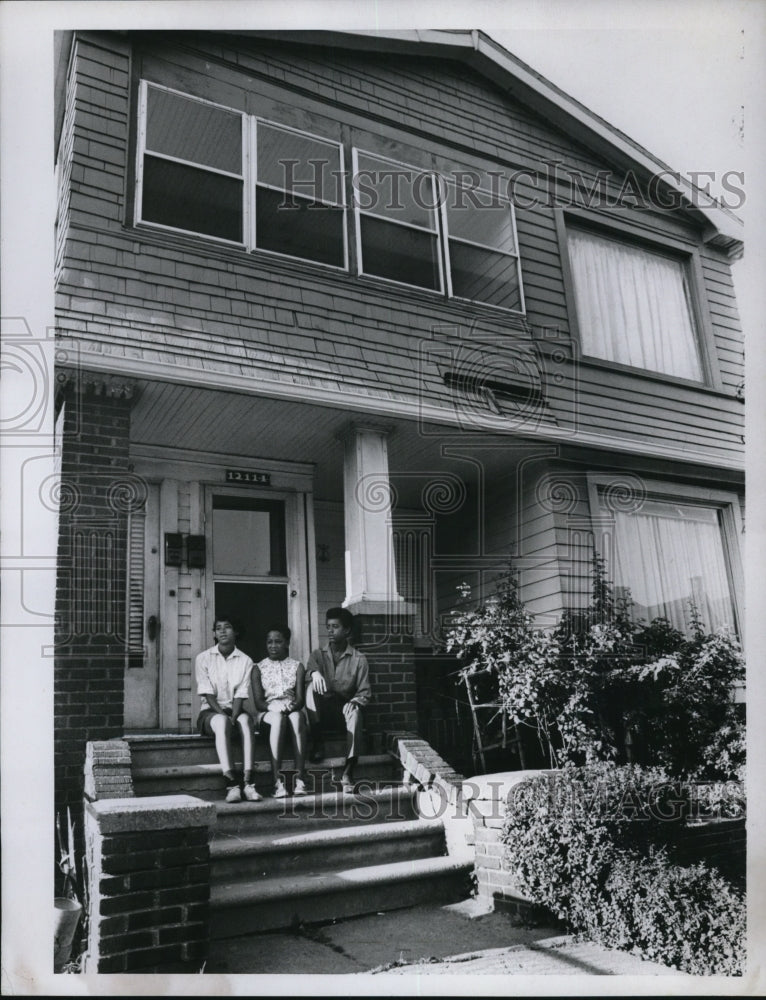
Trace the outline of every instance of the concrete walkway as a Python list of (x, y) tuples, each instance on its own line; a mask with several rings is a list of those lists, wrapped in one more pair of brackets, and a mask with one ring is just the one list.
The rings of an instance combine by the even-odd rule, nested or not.
[(448, 975), (501, 974), (537, 975), (549, 974), (616, 975), (682, 975), (669, 969), (622, 952), (607, 950), (588, 942), (578, 942), (554, 928), (528, 928), (515, 926), (505, 915), (478, 909), (473, 899), (463, 903), (444, 906), (432, 904), (302, 928), (292, 932), (272, 932), (213, 942), (205, 972), (236, 974), (300, 974), (333, 975), (341, 974)]

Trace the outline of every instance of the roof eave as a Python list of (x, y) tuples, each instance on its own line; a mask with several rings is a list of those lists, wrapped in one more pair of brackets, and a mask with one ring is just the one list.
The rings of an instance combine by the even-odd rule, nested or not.
[(744, 224), (734, 213), (716, 203), (704, 192), (614, 127), (544, 78), (480, 30), (407, 30), (401, 31), (352, 29), (340, 31), (255, 31), (253, 35), (281, 40), (359, 50), (422, 54), (461, 59), (504, 91), (541, 114), (564, 132), (624, 169), (632, 169), (645, 179), (659, 175), (666, 190), (683, 198), (686, 210), (704, 226), (703, 240), (733, 257), (741, 256)]

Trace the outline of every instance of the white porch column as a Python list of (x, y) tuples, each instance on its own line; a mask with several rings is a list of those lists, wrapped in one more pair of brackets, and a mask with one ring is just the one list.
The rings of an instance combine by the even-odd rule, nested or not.
[(391, 489), (389, 483), (387, 443), (388, 430), (374, 425), (354, 424), (342, 437), (344, 445), (344, 492), (346, 597), (343, 604), (355, 613), (376, 614), (407, 610), (403, 599), (397, 592), (391, 519)]

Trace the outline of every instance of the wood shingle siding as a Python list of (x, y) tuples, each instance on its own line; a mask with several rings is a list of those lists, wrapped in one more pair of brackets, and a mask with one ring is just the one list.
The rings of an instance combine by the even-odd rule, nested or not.
[[(703, 246), (700, 257), (723, 394), (603, 366), (553, 359), (552, 330), (571, 356), (568, 303), (553, 207), (516, 208), (526, 316), (311, 265), (225, 246), (197, 237), (131, 226), (133, 170), (131, 51), (127, 41), (92, 35), (77, 40), (70, 84), (75, 96), (74, 113), (67, 112), (60, 143), (59, 170), (71, 180), (71, 197), (60, 208), (58, 299), (59, 331), (90, 351), (204, 371), (230, 371), (299, 384), (346, 388), (413, 405), (424, 399), (452, 411), (454, 406), (432, 354), (445, 343), (484, 355), (483, 375), (512, 368), (517, 350), (532, 351), (545, 380), (546, 422), (556, 421), (567, 438), (573, 428), (666, 449), (681, 449), (710, 461), (742, 461), (743, 407), (734, 397), (743, 373), (742, 342), (729, 264), (720, 252)], [(607, 164), (465, 67), (448, 61), (331, 52), (249, 39), (234, 51), (230, 42), (192, 37), (185, 46), (144, 52), (140, 60), (151, 78), (254, 113), (282, 114), (284, 123), (304, 128), (320, 119), (348, 148), (355, 131), (421, 150), (420, 159), (509, 171), (519, 166), (536, 172), (543, 161), (559, 158), (591, 179)], [(700, 245), (694, 230), (679, 218), (657, 218), (645, 211), (632, 220), (647, 232), (671, 230), (689, 246)], [(527, 182), (518, 186), (518, 194), (531, 199), (536, 190)]]

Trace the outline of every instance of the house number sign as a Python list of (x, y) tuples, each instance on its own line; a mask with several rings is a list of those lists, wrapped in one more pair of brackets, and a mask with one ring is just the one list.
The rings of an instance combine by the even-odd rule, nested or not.
[(256, 485), (270, 485), (271, 477), (270, 473), (247, 470), (229, 469), (225, 469), (225, 480), (229, 483), (234, 483)]

